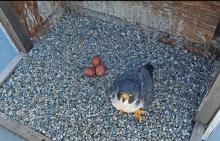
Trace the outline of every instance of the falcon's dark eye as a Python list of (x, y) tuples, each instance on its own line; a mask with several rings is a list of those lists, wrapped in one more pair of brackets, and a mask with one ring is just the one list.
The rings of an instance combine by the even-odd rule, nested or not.
[(129, 95), (129, 99), (128, 103), (130, 104), (134, 102), (135, 100), (135, 96), (131, 94)]
[(122, 93), (117, 93), (117, 100), (120, 100), (121, 94)]

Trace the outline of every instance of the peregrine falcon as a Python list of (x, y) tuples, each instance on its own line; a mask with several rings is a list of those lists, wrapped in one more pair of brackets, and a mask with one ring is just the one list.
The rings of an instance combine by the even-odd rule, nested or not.
[(149, 63), (145, 65), (140, 67), (141, 68), (136, 68), (132, 70), (128, 70), (118, 77), (116, 79), (113, 83), (111, 87), (111, 95), (110, 100), (115, 108), (120, 111), (130, 113), (135, 113), (134, 116), (141, 121), (141, 114), (144, 113), (143, 108), (147, 108), (151, 103), (153, 100), (153, 92), (154, 88), (153, 79), (153, 66)]

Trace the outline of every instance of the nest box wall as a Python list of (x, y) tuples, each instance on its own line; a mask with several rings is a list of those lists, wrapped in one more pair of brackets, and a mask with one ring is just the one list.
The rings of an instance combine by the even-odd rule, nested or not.
[[(10, 3), (15, 10), (29, 37), (33, 38), (42, 36), (62, 15), (66, 8), (70, 9), (74, 12), (79, 14), (93, 16), (100, 18), (104, 20), (109, 20), (106, 16), (113, 16), (122, 20), (123, 21), (138, 25), (142, 28), (150, 28), (156, 31), (160, 31), (174, 35), (180, 36), (185, 38), (192, 42), (200, 44), (211, 43), (217, 26), (220, 19), (220, 2), (216, 1), (11, 1)], [(215, 50), (208, 47), (193, 48), (193, 47), (186, 45), (188, 47), (181, 47), (198, 54), (205, 54), (202, 56), (209, 56), (210, 53), (206, 50)], [(100, 17), (100, 13), (105, 15)]]
[(138, 23), (144, 26), (150, 27), (160, 31), (163, 31), (172, 34), (183, 36), (190, 40), (194, 42), (210, 42), (212, 38), (219, 20), (220, 18), (220, 2), (210, 1), (209, 2), (203, 1), (158, 1), (98, 1), (70, 1), (68, 5), (70, 7), (77, 10), (77, 8), (85, 8), (90, 10), (104, 13), (112, 15), (133, 23)]

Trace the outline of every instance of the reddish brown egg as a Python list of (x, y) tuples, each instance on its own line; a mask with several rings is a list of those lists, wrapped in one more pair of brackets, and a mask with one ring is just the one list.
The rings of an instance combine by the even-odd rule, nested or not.
[(101, 64), (97, 66), (96, 69), (96, 74), (97, 76), (101, 76), (105, 74), (105, 66), (102, 64)]
[(86, 67), (84, 70), (84, 74), (87, 76), (92, 77), (95, 75), (95, 69), (92, 67)]
[(95, 68), (96, 67), (101, 64), (102, 64), (102, 60), (100, 56), (97, 55), (93, 57), (92, 60), (92, 64)]

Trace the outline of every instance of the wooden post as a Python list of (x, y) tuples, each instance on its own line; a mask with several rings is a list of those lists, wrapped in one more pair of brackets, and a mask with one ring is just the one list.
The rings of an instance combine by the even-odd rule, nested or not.
[(194, 126), (194, 128), (191, 135), (190, 141), (201, 141), (203, 133), (204, 133), (205, 127), (201, 124), (197, 122), (196, 122)]
[(220, 125), (220, 110), (218, 110), (218, 111), (210, 123), (208, 127), (204, 133), (202, 137), (203, 140), (207, 140), (207, 139), (213, 131), (218, 125), (219, 123)]
[(15, 69), (17, 65), (20, 61), (24, 55), (24, 53), (20, 52), (7, 66), (3, 69), (4, 70), (0, 72), (0, 86), (3, 84), (10, 75)]
[(16, 14), (9, 1), (0, 1), (0, 21), (5, 28), (8, 33), (13, 41), (20, 51), (24, 52), (25, 53), (29, 51), (33, 46), (33, 45), (30, 39), (27, 35), (24, 29), (24, 28), (20, 22), (17, 15)]
[(211, 88), (207, 95), (202, 102), (195, 117), (195, 121), (199, 122), (204, 125), (206, 125), (211, 119), (217, 111), (220, 106), (220, 73), (218, 73), (218, 75)]
[(16, 134), (25, 139), (29, 141), (51, 141), (50, 139), (42, 135), (31, 129), (26, 126), (23, 125), (19, 123), (15, 120), (0, 112), (0, 126), (1, 126)]
[[(207, 138), (210, 134), (210, 133), (213, 129), (214, 125), (215, 127), (219, 121), (219, 120), (215, 118), (220, 118), (219, 117), (219, 112), (217, 113), (215, 117), (214, 116), (217, 111), (220, 107), (220, 61), (218, 61), (216, 60), (214, 64), (214, 71), (211, 77), (212, 79), (213, 80), (207, 93), (199, 107), (195, 117), (195, 119), (194, 117), (195, 123), (193, 131), (191, 135), (190, 141), (200, 141), (203, 139), (207, 139)], [(220, 22), (219, 22), (217, 27), (212, 41), (212, 45), (214, 46), (215, 54), (217, 58), (220, 58), (220, 52), (217, 51), (220, 49)], [(207, 129), (205, 129), (205, 127), (208, 123), (209, 124)], [(212, 121), (211, 120), (214, 117)]]
[(14, 58), (2, 72), (0, 72), (0, 87), (2, 84), (7, 78), (12, 73), (16, 66), (19, 62), (24, 54), (25, 53), (27, 53), (33, 46), (32, 42), (31, 41), (25, 32), (18, 18), (10, 4), (9, 1), (0, 1), (0, 22), (3, 26), (12, 41), (15, 45), (18, 50), (19, 50), (19, 54)]

